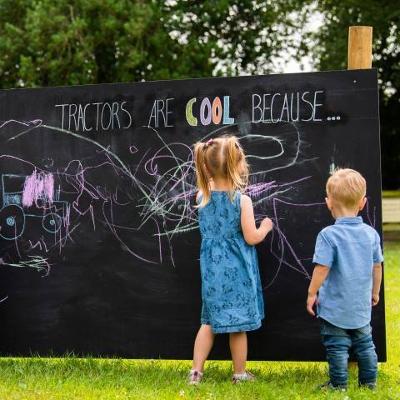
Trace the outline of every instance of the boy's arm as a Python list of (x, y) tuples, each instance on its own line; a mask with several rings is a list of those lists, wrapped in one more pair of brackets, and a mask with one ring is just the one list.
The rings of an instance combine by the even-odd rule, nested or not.
[(372, 300), (372, 306), (378, 305), (379, 301), (379, 296), (382, 278), (382, 263), (375, 263), (373, 267), (373, 279)]
[(381, 285), (382, 277), (382, 264), (383, 258), (379, 234), (375, 231), (375, 242), (373, 250), (373, 277), (372, 300), (372, 306), (378, 305), (379, 301), (379, 294)]
[(316, 265), (314, 269), (311, 281), (309, 287), (308, 291), (307, 306), (307, 310), (310, 315), (315, 316), (315, 313), (313, 309), (314, 305), (317, 301), (317, 293), (320, 288), (327, 277), (329, 273), (330, 268), (326, 266), (320, 265)]

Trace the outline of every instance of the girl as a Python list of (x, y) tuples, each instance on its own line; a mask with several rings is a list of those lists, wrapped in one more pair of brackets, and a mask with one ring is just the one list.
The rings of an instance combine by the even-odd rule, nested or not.
[(254, 379), (253, 375), (245, 370), (247, 355), (247, 340), (246, 331), (258, 329), (264, 316), (262, 289), (259, 275), (257, 254), (254, 245), (262, 241), (274, 225), (268, 217), (261, 222), (259, 229), (256, 227), (251, 199), (241, 193), (248, 181), (248, 167), (243, 150), (235, 136), (227, 136), (209, 140), (205, 143), (196, 143), (194, 149), (198, 191), (197, 199), (199, 214), (199, 223), (202, 239), (200, 257), (202, 288), (202, 300), (201, 325), (194, 344), (193, 365), (189, 375), (189, 384), (197, 384), (202, 380), (204, 364), (212, 348), (215, 333), (229, 333), (229, 341), (234, 371), (232, 383)]

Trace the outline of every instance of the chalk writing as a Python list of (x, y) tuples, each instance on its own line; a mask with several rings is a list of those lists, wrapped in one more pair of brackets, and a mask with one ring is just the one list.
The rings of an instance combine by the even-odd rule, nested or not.
[(159, 99), (155, 100), (153, 104), (147, 126), (156, 128), (163, 127), (173, 127), (169, 118), (169, 115), (173, 113), (170, 109), (171, 105), (169, 104), (174, 98), (169, 98), (165, 99)]
[(303, 92), (279, 93), (274, 93), (252, 94), (252, 123), (259, 123), (272, 122), (274, 123), (283, 122), (316, 121), (322, 121), (319, 108), (322, 106), (321, 99), (324, 91), (320, 90), (312, 92), (307, 91)]
[[(206, 126), (211, 124), (216, 125), (220, 124), (224, 125), (235, 124), (235, 119), (230, 116), (230, 96), (223, 96), (223, 105), (220, 98), (221, 97), (215, 97), (212, 101), (207, 97), (203, 98), (201, 102), (199, 107), (198, 114), (200, 119), (201, 125)], [(191, 98), (187, 103), (185, 108), (186, 120), (190, 126), (198, 126), (198, 118), (194, 114), (194, 106), (197, 101), (197, 98)]]
[(55, 107), (61, 111), (61, 129), (71, 130), (77, 132), (106, 131), (118, 129), (122, 129), (125, 130), (131, 127), (133, 120), (132, 114), (128, 109), (128, 105), (127, 101), (118, 102), (117, 100), (113, 102), (94, 102), (82, 104), (69, 103), (61, 104), (56, 104)]

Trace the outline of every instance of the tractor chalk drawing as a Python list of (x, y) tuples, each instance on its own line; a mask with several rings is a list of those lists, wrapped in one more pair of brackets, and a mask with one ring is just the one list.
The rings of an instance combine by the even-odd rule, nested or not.
[(25, 175), (5, 174), (1, 175), (1, 188), (2, 206), (0, 210), (0, 237), (6, 240), (15, 240), (24, 234), (26, 218), (40, 218), (42, 227), (46, 232), (53, 234), (57, 233), (62, 227), (68, 202), (60, 201), (60, 188), (54, 190), (54, 178), (52, 174), (48, 173), (34, 171), (31, 175)]

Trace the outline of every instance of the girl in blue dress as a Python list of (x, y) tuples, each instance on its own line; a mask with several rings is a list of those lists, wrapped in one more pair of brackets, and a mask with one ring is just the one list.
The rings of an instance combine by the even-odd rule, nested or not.
[(273, 227), (272, 222), (269, 218), (265, 218), (257, 229), (255, 222), (251, 198), (241, 193), (246, 186), (248, 179), (248, 167), (243, 150), (235, 136), (226, 136), (195, 144), (194, 150), (198, 192), (197, 199), (200, 231), (202, 238), (200, 256), (200, 263), (202, 286), (202, 301), (201, 324), (194, 345), (193, 365), (189, 377), (189, 384), (197, 384), (202, 380), (204, 364), (212, 348), (215, 333), (229, 333), (229, 340), (234, 372), (232, 382), (236, 382), (255, 379), (253, 375), (245, 369), (247, 357), (247, 331), (258, 329), (264, 316), (263, 298), (256, 250), (254, 245), (262, 241)]

